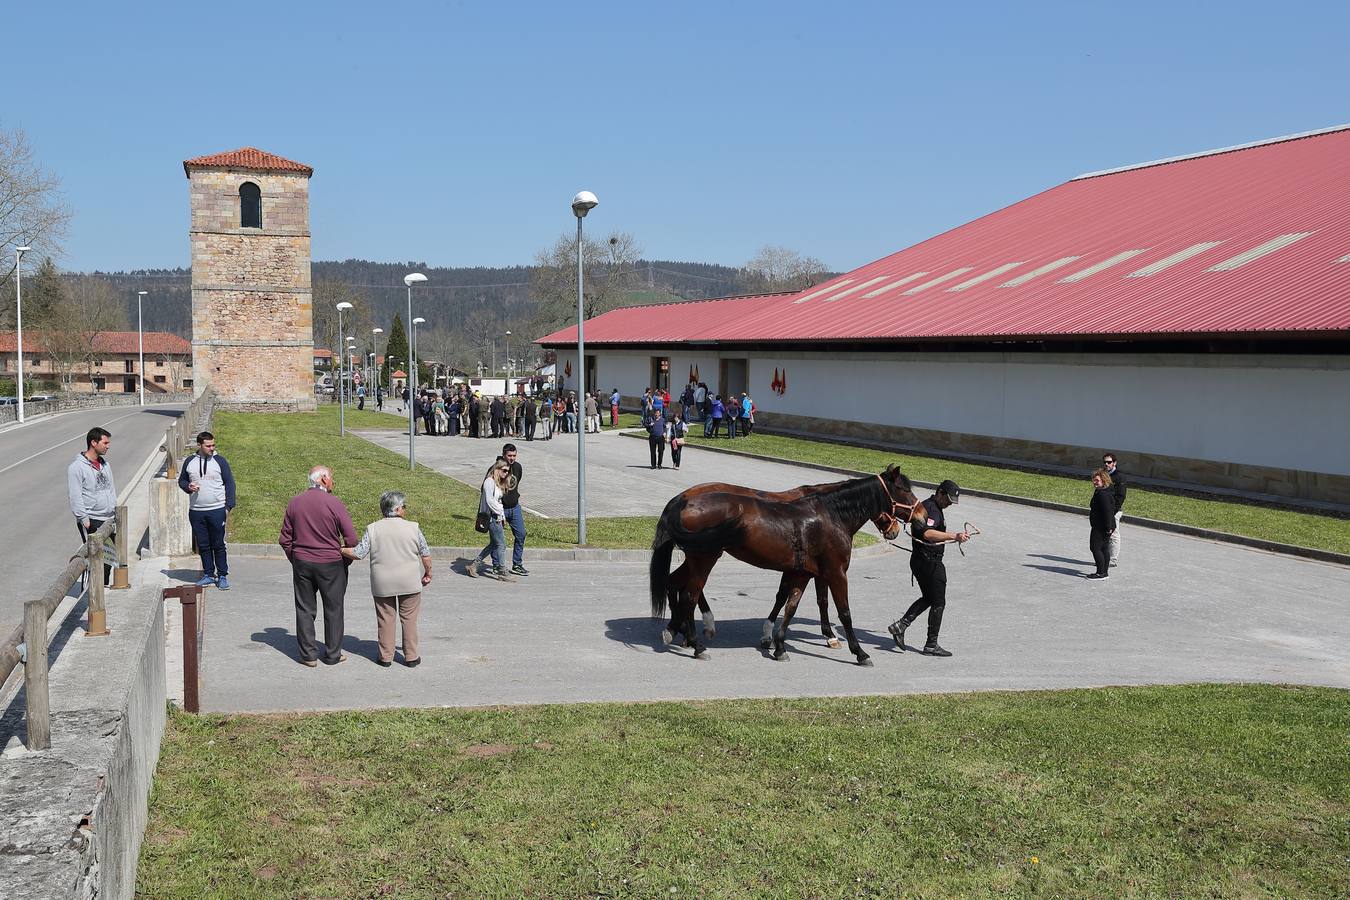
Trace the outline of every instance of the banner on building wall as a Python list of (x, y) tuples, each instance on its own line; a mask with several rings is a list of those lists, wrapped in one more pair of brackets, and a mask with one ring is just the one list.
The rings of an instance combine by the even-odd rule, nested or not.
[(772, 391), (777, 394), (782, 395), (786, 392), (786, 368), (784, 367), (780, 376), (779, 369), (775, 367), (773, 380), (770, 385)]

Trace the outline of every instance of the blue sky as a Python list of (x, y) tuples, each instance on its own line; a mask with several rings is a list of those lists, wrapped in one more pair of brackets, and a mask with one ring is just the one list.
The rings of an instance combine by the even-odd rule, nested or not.
[(0, 13), (6, 89), (0, 97), (0, 126), (24, 128), (41, 162), (60, 177), (75, 217), (61, 265), (74, 271), (180, 266), (188, 263), (186, 158), (251, 145), (315, 166), (310, 207), (314, 257), (498, 266), (523, 263), (574, 225), (569, 198), (587, 188), (601, 198), (586, 227), (631, 231), (648, 257), (740, 265), (765, 243), (788, 246), (845, 271), (1087, 171), (1350, 122), (1350, 5), (1342, 3), (790, 3), (450, 3), (94, 4), (58, 5), (29, 3)]

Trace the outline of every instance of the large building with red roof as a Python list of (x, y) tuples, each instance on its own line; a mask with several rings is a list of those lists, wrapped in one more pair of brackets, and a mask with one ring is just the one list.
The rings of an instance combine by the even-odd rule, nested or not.
[[(1142, 479), (1350, 505), (1350, 125), (1201, 153), (1089, 173), (804, 291), (624, 308), (585, 323), (588, 384), (632, 396), (664, 378), (675, 395), (693, 373), (722, 395), (749, 391), (765, 427), (897, 444), (957, 456), (1084, 470), (1109, 447)], [(559, 353), (559, 369), (576, 369), (576, 327), (538, 339)]]

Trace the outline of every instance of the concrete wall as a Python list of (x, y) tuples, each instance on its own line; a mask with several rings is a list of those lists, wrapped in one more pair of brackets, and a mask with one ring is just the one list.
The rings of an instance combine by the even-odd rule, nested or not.
[[(315, 409), (312, 372), (313, 349), (310, 268), (311, 255), (308, 210), (308, 175), (224, 169), (193, 169), (190, 174), (194, 387), (198, 393), (210, 382), (224, 405), (261, 409)], [(239, 187), (246, 181), (258, 184), (262, 194), (262, 228), (241, 228)]]
[[(63, 394), (59, 399), (25, 404), (25, 418), (66, 410), (135, 406), (139, 404), (139, 394), (100, 394), (91, 395), (79, 394)], [(188, 394), (152, 394), (147, 390), (146, 404), (190, 403), (193, 398)], [(17, 405), (0, 406), (0, 424), (17, 421)]]
[[(1103, 448), (1118, 451), (1128, 472), (1159, 479), (1299, 498), (1350, 503), (1350, 356), (974, 353), (968, 354), (764, 352), (723, 353), (749, 360), (751, 391), (762, 425), (900, 443), (914, 447), (1076, 467), (1092, 465)], [(638, 395), (649, 379), (649, 358), (661, 351), (611, 350), (592, 347), (606, 388), (616, 378), (624, 396)], [(686, 354), (670, 350), (675, 381), (687, 377), (689, 363), (700, 365), (702, 379), (717, 391), (718, 354)], [(775, 369), (788, 372), (788, 389), (781, 397), (769, 388)], [(559, 367), (566, 365), (569, 351), (559, 350)]]

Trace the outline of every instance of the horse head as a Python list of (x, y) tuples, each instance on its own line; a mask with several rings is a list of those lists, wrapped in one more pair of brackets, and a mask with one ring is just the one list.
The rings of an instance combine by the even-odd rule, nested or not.
[(903, 523), (913, 519), (916, 509), (921, 509), (921, 505), (913, 492), (910, 480), (899, 468), (892, 464), (877, 476), (886, 494), (890, 509), (881, 512), (874, 520), (874, 524), (887, 540), (894, 540), (899, 534)]

